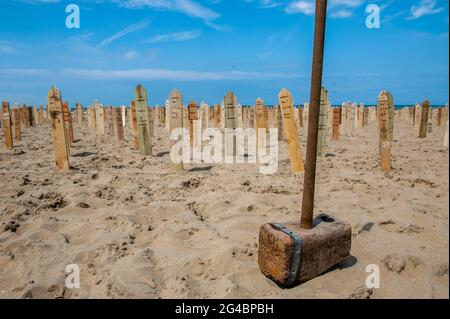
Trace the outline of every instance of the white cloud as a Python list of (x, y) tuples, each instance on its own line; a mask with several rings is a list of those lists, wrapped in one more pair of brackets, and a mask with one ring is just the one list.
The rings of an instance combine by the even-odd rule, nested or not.
[(130, 52), (126, 52), (123, 57), (124, 57), (125, 60), (134, 60), (140, 58), (141, 56), (138, 52), (134, 51), (128, 51)]
[(145, 43), (149, 43), (170, 42), (178, 42), (190, 40), (195, 39), (201, 36), (201, 32), (198, 30), (190, 30), (192, 31), (175, 32), (177, 33), (161, 34), (157, 35), (148, 40), (142, 42)]
[(410, 15), (405, 19), (410, 20), (412, 20), (417, 19), (423, 16), (436, 14), (444, 10), (444, 8), (442, 7), (436, 7), (437, 3), (436, 0), (421, 0), (419, 5), (417, 6), (412, 6), (410, 10)]
[(307, 1), (293, 1), (285, 8), (285, 12), (289, 14), (294, 14), (299, 13), (307, 15), (313, 15), (315, 11), (315, 6), (313, 2)]
[(173, 80), (192, 81), (215, 80), (259, 80), (263, 78), (266, 79), (289, 79), (296, 78), (299, 76), (294, 74), (272, 73), (266, 73), (242, 71), (234, 71), (214, 72), (187, 70), (150, 69), (111, 70), (93, 69), (64, 69), (62, 72), (70, 76), (86, 79), (131, 80), (139, 79), (140, 80)]
[[(331, 18), (348, 18), (353, 16), (354, 11), (362, 5), (366, 0), (328, 0), (328, 13)], [(292, 1), (285, 7), (285, 12), (289, 14), (302, 14), (310, 16), (315, 14), (315, 1), (311, 0), (295, 0), (297, 1)]]
[(100, 48), (106, 45), (111, 43), (116, 40), (120, 39), (128, 34), (144, 28), (148, 26), (149, 22), (147, 21), (142, 21), (144, 22), (139, 22), (128, 26), (115, 34), (107, 38), (100, 43), (98, 47)]
[(220, 17), (220, 14), (206, 7), (195, 1), (191, 0), (127, 0), (123, 1), (115, 0), (111, 0), (116, 3), (117, 3), (121, 6), (129, 8), (141, 8), (148, 7), (163, 10), (167, 10), (180, 12), (192, 17), (199, 18), (206, 21), (211, 21), (216, 19)]

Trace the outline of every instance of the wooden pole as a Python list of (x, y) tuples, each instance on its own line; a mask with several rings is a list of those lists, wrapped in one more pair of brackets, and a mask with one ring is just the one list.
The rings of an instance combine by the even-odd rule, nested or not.
[(11, 126), (11, 117), (10, 113), (9, 102), (3, 102), (2, 105), (2, 123), (4, 130), (5, 141), (5, 145), (6, 149), (13, 149), (13, 142)]
[(317, 151), (319, 113), (320, 99), (322, 83), (323, 58), (326, 22), (327, 0), (316, 0), (315, 21), (314, 43), (312, 73), (310, 93), (310, 105), (309, 110), (308, 133), (304, 185), (300, 226), (305, 229), (310, 229), (314, 226), (312, 225), (314, 204), (315, 180), (316, 169)]
[(297, 127), (295, 119), (295, 111), (292, 99), (291, 93), (287, 90), (283, 88), (279, 94), (279, 102), (282, 115), (284, 133), (288, 147), (288, 151), (291, 163), (291, 169), (293, 173), (299, 173), (304, 172), (304, 164), (303, 159), (301, 153)]
[(422, 105), (421, 120), (420, 125), (419, 138), (425, 138), (427, 134), (427, 128), (429, 109), (429, 101), (427, 100), (425, 100)]
[(67, 136), (67, 132), (65, 126), (63, 110), (61, 98), (61, 94), (56, 87), (52, 87), (48, 94), (48, 107), (50, 111), (52, 126), (53, 139), (54, 155), (56, 166), (56, 171), (64, 171), (69, 170), (69, 149)]

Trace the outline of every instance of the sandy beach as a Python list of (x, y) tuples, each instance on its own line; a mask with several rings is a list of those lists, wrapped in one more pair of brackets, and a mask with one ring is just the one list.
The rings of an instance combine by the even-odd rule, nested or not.
[[(114, 136), (107, 134), (100, 136), (85, 123), (81, 126), (74, 122), (75, 141), (71, 148), (69, 172), (55, 173), (50, 123), (22, 129), (22, 141), (15, 141), (14, 150), (0, 149), (0, 298), (449, 298), (449, 153), (442, 146), (445, 125), (433, 127), (433, 132), (423, 139), (418, 138), (417, 129), (407, 122), (395, 119), (392, 149), (392, 172), (382, 172), (379, 162), (377, 122), (355, 130), (352, 137), (342, 135), (338, 141), (329, 141), (325, 156), (318, 159), (315, 214), (328, 213), (347, 221), (352, 225), (352, 256), (324, 274), (294, 288), (283, 290), (261, 273), (257, 263), (259, 227), (264, 223), (296, 221), (300, 218), (304, 174), (291, 174), (286, 142), (279, 143), (279, 165), (277, 173), (270, 175), (259, 174), (257, 164), (187, 165), (182, 173), (171, 173), (167, 129), (161, 124), (153, 143), (153, 156), (142, 157), (133, 147), (132, 133), (127, 122), (124, 142), (117, 142)], [(77, 264), (80, 269), (81, 289), (65, 289), (65, 269), (68, 264)], [(366, 267), (372, 264), (379, 265), (381, 286), (378, 290), (365, 288)], [(301, 131), (301, 152), (305, 155), (306, 135)]]

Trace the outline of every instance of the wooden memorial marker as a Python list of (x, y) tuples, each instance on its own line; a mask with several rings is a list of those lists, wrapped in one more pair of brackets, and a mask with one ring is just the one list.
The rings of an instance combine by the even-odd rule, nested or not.
[(428, 133), (432, 133), (433, 129), (433, 126), (432, 121), (433, 120), (429, 119), (427, 125), (427, 131)]
[(21, 113), (20, 109), (16, 106), (13, 108), (14, 120), (14, 139), (18, 140), (19, 142), (21, 139), (21, 121), (20, 119)]
[(145, 89), (139, 84), (136, 88), (134, 93), (137, 113), (137, 123), (138, 131), (139, 147), (141, 155), (147, 156), (152, 154), (152, 146), (151, 141), (149, 117), (148, 112), (148, 104), (147, 93)]
[(126, 126), (126, 108), (123, 104), (120, 108), (121, 112), (122, 126), (124, 129)]
[(264, 101), (260, 98), (259, 97), (256, 101), (256, 105), (255, 109), (256, 115), (256, 131), (257, 145), (258, 149), (261, 148), (265, 147), (265, 143), (264, 136), (259, 134), (260, 129), (267, 129), (265, 119), (265, 110)]
[(25, 128), (29, 128), (30, 126), (30, 109), (25, 104), (22, 109), (23, 111), (23, 117), (22, 117), (24, 121), (24, 126)]
[(39, 116), (40, 124), (44, 124), (45, 120), (44, 116), (45, 112), (44, 114), (44, 109), (42, 105), (40, 105), (39, 112)]
[(225, 133), (225, 146), (226, 156), (236, 156), (236, 137), (234, 131), (237, 126), (236, 111), (236, 107), (237, 101), (236, 97), (233, 92), (228, 92), (224, 99), (224, 104), (225, 112), (224, 110), (225, 120), (225, 129), (229, 129)]
[[(350, 256), (352, 232), (349, 224), (325, 214), (313, 218), (315, 180), (318, 130), (323, 61), (323, 50), (327, 0), (316, 0), (316, 8), (313, 63), (311, 85), (311, 107), (309, 117), (306, 166), (303, 191), (301, 218), (300, 222), (278, 223), (265, 224), (260, 227), (259, 238), (258, 263), (262, 273), (283, 287), (289, 287), (313, 278), (325, 272)], [(294, 113), (290, 118), (294, 119)]]
[(197, 106), (195, 101), (191, 101), (188, 106), (189, 125), (190, 143), (190, 147), (192, 148), (194, 144), (194, 140), (195, 130), (196, 132), (195, 126), (197, 119)]
[(155, 119), (154, 108), (149, 106), (147, 109), (148, 109), (148, 113), (149, 129), (150, 136), (153, 140), (154, 136)]
[(325, 155), (325, 151), (327, 143), (328, 125), (328, 109), (327, 96), (327, 92), (322, 86), (321, 91), (321, 95), (319, 115), (318, 134), (317, 151), (319, 156), (321, 157)]
[(137, 113), (135, 101), (134, 100), (130, 102), (131, 118), (131, 126), (133, 133), (133, 144), (135, 149), (139, 149), (139, 136), (137, 122)]
[(295, 120), (295, 116), (293, 103), (291, 94), (288, 90), (283, 88), (279, 94), (279, 100), (280, 108), (282, 113), (283, 127), (285, 138), (288, 145), (288, 150), (291, 163), (291, 169), (293, 173), (299, 173), (304, 172), (304, 164), (303, 159), (301, 153), (299, 140), (297, 128)]
[(83, 113), (84, 111), (83, 106), (77, 103), (76, 102), (77, 117), (77, 121), (79, 126), (82, 126), (83, 124)]
[(65, 123), (61, 98), (61, 94), (56, 87), (52, 87), (48, 94), (48, 106), (50, 114), (52, 126), (53, 136), (54, 158), (55, 158), (56, 168), (57, 171), (64, 171), (69, 170), (69, 148), (66, 128), (65, 127)]
[(394, 138), (394, 115), (395, 111), (394, 100), (392, 95), (390, 92), (386, 91), (386, 93), (388, 97), (388, 106), (389, 126), (389, 138), (390, 142), (392, 142)]
[(214, 116), (215, 126), (216, 128), (220, 128), (221, 126), (220, 121), (221, 119), (220, 108), (219, 104), (214, 104)]
[[(203, 133), (208, 127), (208, 109), (209, 109), (208, 105), (204, 102), (202, 102), (200, 106), (200, 117), (201, 133)], [(242, 106), (241, 109), (242, 111)]]
[(448, 148), (449, 136), (449, 120), (447, 120), (445, 126), (444, 134), (443, 145), (443, 149)]
[(364, 115), (363, 126), (367, 126), (369, 122), (369, 110), (370, 109), (366, 108), (364, 110)]
[[(254, 128), (255, 128), (256, 118), (256, 108), (252, 106), (249, 110), (249, 127)], [(281, 114), (281, 111), (280, 112)]]
[(94, 102), (95, 107), (96, 125), (96, 129), (97, 135), (101, 135), (105, 134), (104, 120), (105, 112), (104, 114), (105, 111), (102, 105), (97, 102)]
[(441, 126), (442, 124), (442, 108), (443, 107), (439, 106), (437, 112), (437, 126)]
[(420, 125), (419, 138), (425, 138), (427, 134), (427, 127), (429, 112), (429, 101), (427, 100), (425, 100), (422, 105), (421, 120)]
[(95, 107), (91, 105), (88, 109), (88, 128), (95, 128), (96, 126), (96, 120)]
[(338, 108), (334, 108), (333, 111), (333, 123), (332, 136), (332, 140), (334, 141), (338, 141), (340, 136), (339, 126), (340, 118), (340, 111)]
[(106, 109), (107, 113), (107, 117), (106, 117), (108, 125), (108, 132), (109, 134), (114, 136), (115, 135), (114, 122), (114, 108), (111, 106)]
[(71, 122), (71, 118), (70, 111), (68, 106), (68, 102), (66, 101), (67, 102), (63, 102), (62, 106), (63, 114), (63, 120), (64, 118), (66, 132), (67, 142), (70, 151), (71, 144), (73, 141), (73, 132)]
[(114, 126), (116, 134), (115, 134), (118, 141), (124, 141), (124, 129), (122, 119), (122, 112), (121, 108), (114, 108)]
[(35, 126), (39, 124), (38, 121), (39, 116), (37, 107), (35, 106), (33, 106), (32, 111), (32, 124), (33, 122), (32, 126)]
[[(170, 95), (169, 102), (169, 109), (170, 111), (168, 125), (169, 123), (169, 150), (173, 149), (171, 148), (178, 142), (175, 140), (170, 140), (170, 136), (172, 131), (176, 129), (183, 129), (183, 104), (182, 97), (181, 93), (177, 90), (173, 90)], [(175, 171), (183, 170), (183, 160), (179, 163), (175, 163), (171, 160), (171, 169)]]
[(391, 171), (391, 142), (389, 134), (389, 107), (390, 99), (389, 95), (387, 91), (382, 91), (378, 97), (378, 105), (379, 127), (379, 147), (381, 163), (381, 166), (384, 171)]
[(13, 149), (13, 142), (12, 131), (11, 127), (12, 123), (10, 111), (9, 102), (4, 101), (3, 103), (2, 101), (2, 123), (5, 139), (5, 145), (6, 149)]

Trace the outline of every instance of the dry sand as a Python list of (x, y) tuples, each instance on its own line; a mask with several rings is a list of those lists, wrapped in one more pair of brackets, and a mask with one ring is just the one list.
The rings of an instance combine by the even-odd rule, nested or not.
[[(143, 158), (133, 149), (130, 130), (126, 129), (127, 141), (121, 144), (107, 134), (98, 138), (92, 128), (74, 126), (76, 142), (72, 146), (70, 161), (73, 168), (69, 173), (54, 173), (51, 132), (49, 124), (22, 130), (22, 142), (17, 142), (14, 151), (0, 149), (0, 298), (346, 298), (449, 298), (448, 264), (449, 260), (449, 152), (442, 149), (443, 127), (436, 127), (427, 138), (419, 140), (412, 126), (397, 120), (395, 124), (395, 139), (392, 149), (394, 171), (383, 174), (378, 163), (378, 140), (376, 123), (355, 131), (354, 136), (329, 143), (326, 156), (318, 161), (316, 213), (327, 212), (350, 222), (353, 232), (352, 257), (328, 272), (293, 289), (281, 289), (260, 273), (257, 261), (259, 225), (269, 222), (284, 222), (299, 219), (302, 191), (303, 175), (291, 175), (286, 143), (281, 143), (278, 174), (258, 175), (256, 165), (216, 165), (178, 174), (170, 174), (166, 128), (160, 126), (153, 151), (156, 156)], [(78, 264), (81, 271), (81, 289), (64, 289), (66, 264)], [(372, 290), (363, 288), (367, 275), (365, 269), (368, 264), (378, 264), (381, 272), (381, 288)], [(305, 137), (302, 131), (303, 153), (305, 149)]]

